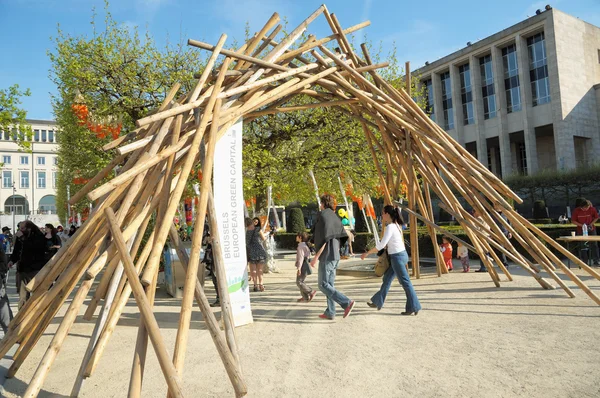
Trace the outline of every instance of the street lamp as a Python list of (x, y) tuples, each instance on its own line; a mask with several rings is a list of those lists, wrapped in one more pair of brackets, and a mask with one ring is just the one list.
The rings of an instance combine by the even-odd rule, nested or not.
[(13, 231), (15, 231), (15, 226), (16, 228), (15, 221), (16, 202), (16, 189), (14, 181), (13, 180), (12, 186), (13, 194), (12, 201), (13, 207), (12, 211), (13, 215)]

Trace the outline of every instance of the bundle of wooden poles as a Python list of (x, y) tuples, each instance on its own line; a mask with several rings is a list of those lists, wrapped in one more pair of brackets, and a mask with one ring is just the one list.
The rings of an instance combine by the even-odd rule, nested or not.
[[(172, 88), (159, 108), (137, 122), (137, 129), (103, 147), (116, 152), (115, 158), (70, 200), (74, 204), (85, 196), (94, 202), (94, 212), (77, 232), (26, 287), (32, 296), (16, 316), (0, 345), (1, 357), (19, 343), (8, 377), (13, 377), (68, 298), (72, 299), (27, 389), (25, 397), (36, 397), (91, 290), (95, 286), (83, 318), (97, 320), (71, 393), (77, 397), (84, 383), (94, 372), (132, 292), (141, 314), (128, 395), (139, 398), (149, 338), (156, 353), (171, 397), (183, 397), (181, 383), (192, 308), (195, 298), (237, 396), (247, 394), (239, 359), (220, 244), (216, 235), (213, 245), (222, 309), (223, 332), (211, 310), (198, 275), (200, 249), (206, 219), (212, 231), (217, 231), (212, 200), (212, 174), (216, 141), (242, 116), (246, 122), (266, 115), (332, 105), (357, 119), (362, 126), (389, 204), (398, 197), (403, 183), (408, 185), (413, 271), (417, 278), (420, 274), (417, 243), (417, 219), (425, 223), (437, 248), (430, 191), (434, 192), (471, 238), (467, 247), (480, 255), (494, 284), (500, 287), (500, 275), (490, 262), (487, 252), (510, 281), (512, 277), (497, 256), (495, 248), (531, 274), (544, 289), (555, 288), (539, 275), (542, 268), (573, 298), (573, 293), (555, 272), (561, 270), (599, 305), (600, 299), (551, 252), (551, 245), (599, 280), (600, 275), (568, 252), (512, 209), (507, 200), (522, 200), (438, 126), (416, 105), (407, 91), (394, 88), (376, 72), (387, 64), (373, 64), (364, 43), (359, 57), (345, 36), (369, 25), (369, 21), (343, 30), (337, 18), (323, 5), (280, 41), (274, 41), (282, 28), (277, 13), (237, 51), (224, 49), (225, 34), (215, 46), (190, 39), (187, 44), (213, 52), (191, 93), (179, 93), (179, 84)], [(172, 358), (169, 354), (152, 309), (160, 259), (167, 237), (178, 250), (186, 271), (178, 331)], [(182, 249), (173, 221), (192, 167), (201, 163), (203, 176), (190, 256)], [(297, 44), (310, 23), (323, 13), (333, 33), (320, 40), (311, 35)], [(531, 255), (534, 262), (519, 253), (498, 226), (502, 224)], [(283, 106), (298, 94), (315, 99), (313, 103), (301, 106)], [(453, 192), (458, 192), (481, 217), (475, 217), (464, 209)], [(438, 252), (438, 275), (447, 272)], [(119, 174), (104, 184), (100, 183), (117, 169)], [(149, 228), (151, 216), (157, 221)], [(498, 214), (500, 207), (507, 221)], [(338, 51), (328, 50), (328, 43)]]

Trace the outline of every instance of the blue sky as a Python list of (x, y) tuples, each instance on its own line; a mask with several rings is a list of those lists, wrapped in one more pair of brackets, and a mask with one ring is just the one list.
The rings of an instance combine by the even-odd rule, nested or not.
[[(600, 27), (600, 0), (559, 0), (549, 1), (505, 0), (501, 2), (487, 2), (479, 0), (430, 0), (426, 1), (386, 0), (330, 0), (325, 3), (331, 13), (335, 13), (344, 29), (368, 19), (372, 25), (357, 34), (356, 44), (363, 42), (364, 34), (377, 46), (380, 42), (385, 56), (396, 43), (398, 60), (403, 63), (409, 60), (414, 68), (464, 47), (467, 41), (475, 42), (535, 14), (535, 10), (548, 4)], [(73, 35), (91, 35), (90, 23), (93, 6), (102, 15), (104, 4), (102, 0), (0, 0), (0, 24), (3, 34), (0, 40), (0, 88), (5, 88), (15, 83), (32, 90), (32, 96), (24, 99), (23, 104), (31, 119), (52, 119), (50, 94), (55, 90), (48, 77), (50, 65), (46, 52), (53, 47), (50, 37), (56, 35), (58, 23), (64, 31)], [(274, 11), (287, 19), (289, 28), (293, 28), (322, 4), (322, 0), (113, 0), (110, 9), (116, 21), (132, 26), (138, 26), (141, 31), (147, 30), (159, 44), (191, 38), (215, 43), (222, 32), (227, 33), (229, 44), (234, 39), (243, 41), (245, 23), (249, 22), (252, 32), (259, 30)], [(322, 15), (309, 28), (309, 32), (321, 37), (332, 34)]]

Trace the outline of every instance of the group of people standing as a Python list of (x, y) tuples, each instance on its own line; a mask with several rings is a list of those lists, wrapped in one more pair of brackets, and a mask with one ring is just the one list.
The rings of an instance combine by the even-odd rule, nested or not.
[[(18, 223), (18, 229), (14, 235), (14, 242), (12, 246), (12, 251), (8, 257), (5, 252), (4, 246), (0, 246), (0, 326), (6, 334), (8, 324), (12, 318), (12, 312), (6, 291), (8, 271), (16, 265), (16, 288), (20, 296), (19, 307), (29, 298), (28, 291), (24, 288), (62, 246), (63, 242), (58, 229), (51, 224), (47, 224), (41, 229), (29, 220)], [(4, 234), (11, 229), (5, 226)]]

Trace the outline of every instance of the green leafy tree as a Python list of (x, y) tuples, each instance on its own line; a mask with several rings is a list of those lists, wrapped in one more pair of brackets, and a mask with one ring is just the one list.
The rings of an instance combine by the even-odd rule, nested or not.
[(28, 149), (30, 144), (24, 137), (30, 138), (32, 134), (31, 126), (26, 122), (27, 112), (21, 106), (21, 98), (32, 95), (29, 89), (22, 91), (17, 83), (5, 89), (0, 89), (0, 131), (8, 131), (12, 132), (14, 138), (24, 149)]
[[(174, 83), (181, 83), (183, 92), (191, 91), (194, 83), (193, 75), (204, 68), (204, 55), (182, 43), (168, 44), (163, 48), (158, 48), (149, 34), (141, 35), (138, 31), (116, 22), (108, 11), (108, 3), (106, 3), (106, 14), (102, 30), (98, 30), (97, 15), (93, 13), (92, 20), (93, 32), (91, 36), (82, 35), (72, 36), (59, 29), (57, 35), (53, 40), (56, 47), (48, 53), (52, 66), (50, 77), (57, 87), (57, 95), (52, 98), (53, 108), (60, 131), (60, 144), (58, 152), (59, 166), (57, 203), (60, 218), (64, 219), (67, 211), (67, 188), (72, 196), (82, 185), (73, 180), (91, 178), (114, 157), (114, 153), (101, 151), (101, 147), (110, 141), (112, 137), (94, 134), (86, 123), (77, 116), (73, 106), (79, 103), (86, 105), (91, 125), (103, 125), (120, 126), (120, 134), (125, 134), (134, 129), (136, 120), (147, 115), (148, 111), (158, 107)], [(75, 211), (82, 211), (88, 203), (83, 200), (75, 206)]]
[(305, 226), (303, 213), (301, 208), (295, 207), (290, 210), (290, 220), (288, 232), (297, 234), (298, 233), (306, 231), (306, 227)]

